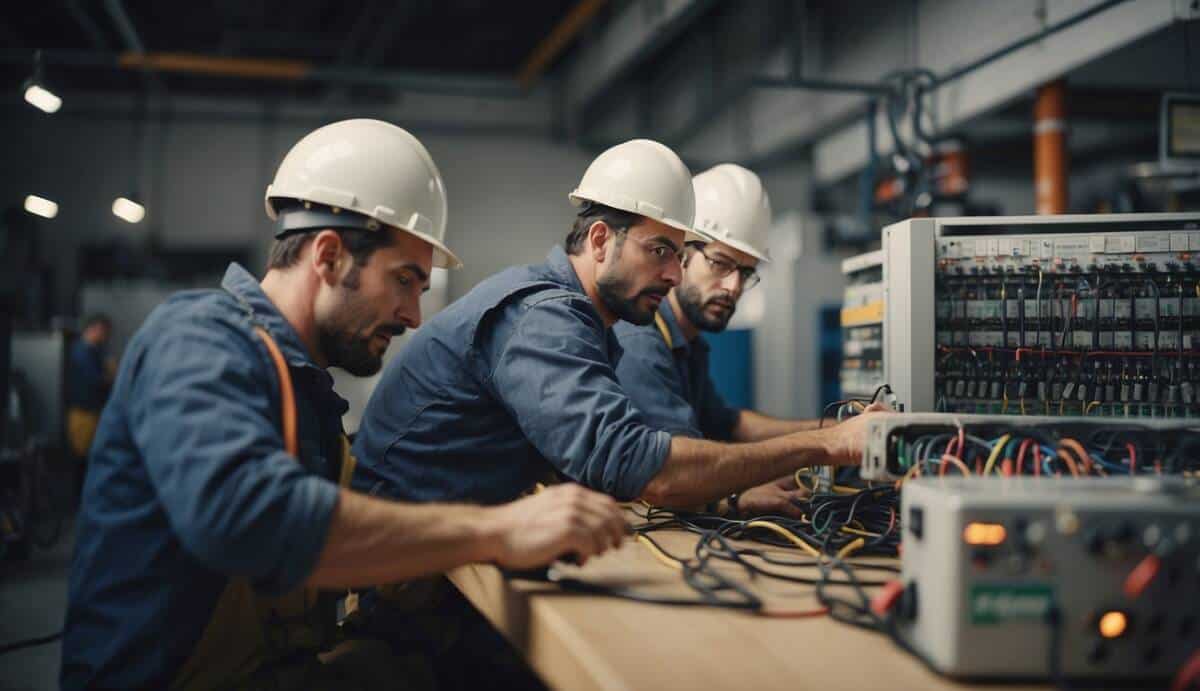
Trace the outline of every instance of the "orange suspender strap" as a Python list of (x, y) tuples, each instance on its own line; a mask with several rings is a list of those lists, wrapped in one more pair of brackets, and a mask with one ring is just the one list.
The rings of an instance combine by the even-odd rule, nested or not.
[[(289, 369), (283, 355), (275, 341), (263, 327), (257, 325), (254, 330), (262, 339), (267, 348), (276, 368), (280, 383), (282, 415), (282, 427), (285, 449), (289, 454), (298, 459), (299, 451), (297, 436), (297, 417), (294, 391)], [(357, 460), (351, 454), (349, 440), (343, 435), (341, 440), (342, 454), (339, 476), (339, 486), (349, 487)]]
[(664, 319), (660, 313), (656, 311), (654, 315), (655, 323), (669, 349), (673, 349), (673, 340), (671, 336), (667, 325)]
[(255, 330), (264, 343), (276, 368), (280, 383), (282, 427), (285, 449), (292, 456), (299, 459), (299, 448), (297, 438), (297, 417), (294, 391), (289, 369), (283, 355), (275, 341), (262, 326), (256, 326)]

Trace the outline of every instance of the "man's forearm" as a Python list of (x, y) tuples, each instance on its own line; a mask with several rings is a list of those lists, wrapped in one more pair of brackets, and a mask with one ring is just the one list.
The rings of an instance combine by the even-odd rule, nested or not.
[(341, 489), (325, 544), (315, 569), (308, 579), (309, 585), (327, 588), (361, 587), (407, 580), (445, 571), (466, 563), (488, 561), (495, 557), (489, 551), (496, 542), (490, 538), (492, 527), (488, 518), (490, 509), (466, 505), (417, 505), (396, 503), (371, 497), (349, 490)]
[(732, 434), (733, 440), (739, 442), (756, 442), (802, 431), (818, 429), (819, 425), (819, 420), (789, 420), (771, 417), (751, 410), (741, 410)]
[(783, 436), (755, 443), (726, 444), (677, 436), (672, 438), (669, 456), (659, 473), (644, 488), (643, 497), (652, 504), (671, 507), (684, 507), (704, 504), (727, 494), (771, 481), (805, 466), (828, 464), (846, 464), (858, 461), (846, 452), (837, 432), (830, 428)]

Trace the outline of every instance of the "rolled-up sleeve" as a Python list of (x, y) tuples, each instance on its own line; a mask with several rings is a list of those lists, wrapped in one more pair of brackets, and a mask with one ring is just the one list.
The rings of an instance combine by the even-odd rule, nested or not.
[(499, 353), (490, 378), (494, 391), (539, 453), (569, 478), (625, 501), (640, 496), (646, 484), (660, 471), (670, 449), (670, 434), (649, 427), (620, 385), (605, 351), (606, 333), (597, 315), (570, 296), (539, 300), (527, 308)]
[(284, 592), (302, 583), (312, 571), (325, 541), (337, 499), (336, 485), (308, 472), (283, 449), (283, 440), (272, 415), (272, 392), (277, 385), (247, 333), (233, 325), (216, 320), (177, 326), (155, 338), (145, 349), (133, 375), (129, 421), (132, 434), (172, 528), (186, 550), (206, 566), (221, 573), (248, 577), (266, 591)]
[(621, 329), (621, 342), (625, 351), (616, 368), (618, 380), (636, 407), (641, 411), (648, 425), (676, 435), (698, 438), (702, 436), (696, 413), (685, 397), (673, 355), (657, 331), (642, 329)]

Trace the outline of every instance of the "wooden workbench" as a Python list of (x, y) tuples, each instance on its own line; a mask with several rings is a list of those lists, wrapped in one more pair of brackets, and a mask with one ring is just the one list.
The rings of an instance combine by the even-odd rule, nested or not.
[[(900, 651), (886, 637), (820, 617), (777, 620), (739, 611), (644, 604), (608, 597), (563, 592), (551, 583), (507, 579), (496, 567), (475, 565), (450, 571), (449, 578), (487, 619), (513, 644), (550, 688), (566, 691), (618, 690), (787, 689), (937, 689), (1002, 688), (1007, 691), (1050, 687), (964, 685), (939, 677), (917, 660)], [(645, 547), (630, 539), (619, 549), (580, 567), (556, 567), (565, 575), (600, 584), (636, 587), (639, 593), (663, 596), (693, 596), (678, 574), (659, 561)], [(812, 587), (759, 578), (752, 582), (735, 566), (722, 572), (736, 575), (773, 609), (800, 612), (817, 608)], [(661, 531), (652, 534), (668, 550), (680, 556), (691, 554), (697, 537), (684, 531)], [(814, 574), (801, 567), (770, 567), (797, 575)], [(800, 558), (796, 550), (780, 550), (780, 558)], [(888, 574), (873, 572), (859, 577), (888, 578)]]

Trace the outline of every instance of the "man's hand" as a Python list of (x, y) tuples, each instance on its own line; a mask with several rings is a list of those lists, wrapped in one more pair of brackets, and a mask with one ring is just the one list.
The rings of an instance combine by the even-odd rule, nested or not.
[(806, 488), (797, 486), (794, 475), (789, 475), (771, 482), (748, 489), (739, 496), (738, 509), (740, 517), (764, 515), (783, 515), (799, 519), (803, 517), (803, 511), (794, 503), (808, 498), (809, 492)]
[(867, 418), (880, 413), (895, 412), (883, 402), (876, 402), (866, 407), (863, 412), (827, 429), (830, 439), (828, 451), (831, 463), (837, 465), (855, 465), (861, 462), (865, 439)]
[(629, 530), (622, 511), (615, 500), (606, 495), (594, 492), (576, 484), (563, 484), (549, 487), (539, 493), (493, 509), (493, 533), (496, 544), (495, 562), (501, 567), (517, 570), (544, 566), (564, 556), (573, 555), (581, 565), (590, 557), (619, 546)]

